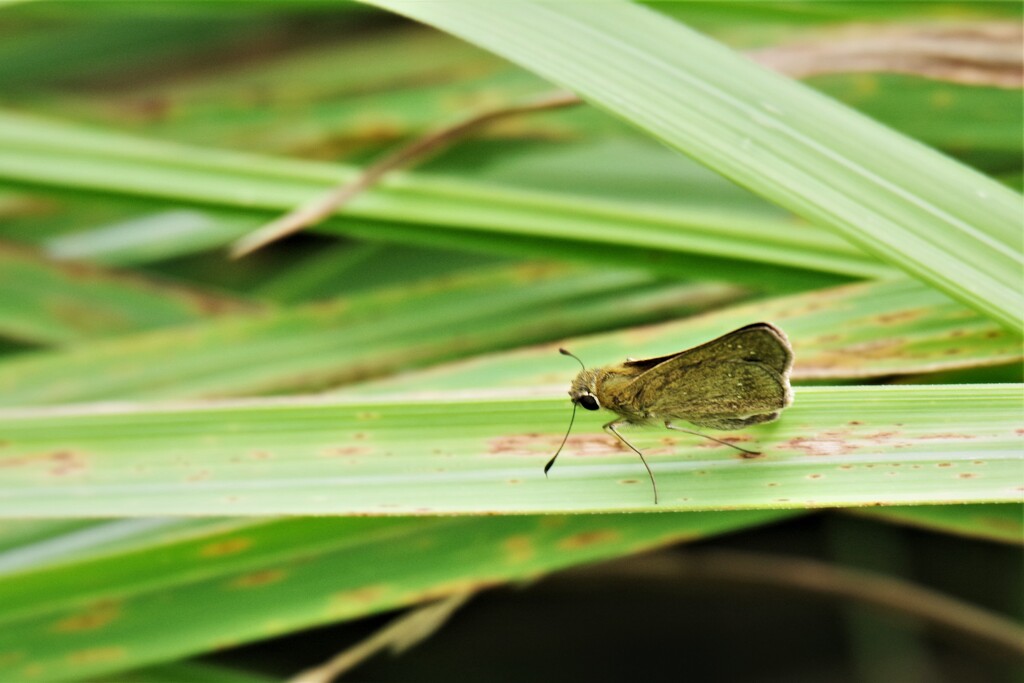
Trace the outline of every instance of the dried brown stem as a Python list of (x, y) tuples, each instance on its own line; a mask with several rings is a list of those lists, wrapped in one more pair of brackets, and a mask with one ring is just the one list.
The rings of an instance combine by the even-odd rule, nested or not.
[(362, 641), (347, 649), (321, 665), (304, 671), (289, 679), (288, 683), (329, 683), (374, 655), (385, 649), (401, 652), (429, 637), (443, 626), (453, 613), (471, 597), (472, 592), (459, 592), (436, 602), (413, 609), (388, 624)]
[(1024, 29), (1018, 22), (987, 22), (972, 24), (903, 25), (892, 27), (857, 26), (837, 34), (807, 42), (772, 47), (750, 53), (751, 57), (763, 65), (796, 78), (830, 73), (881, 72), (900, 73), (970, 85), (1017, 89), (1024, 86)]
[[(824, 39), (774, 47), (748, 53), (751, 58), (767, 67), (796, 78), (829, 73), (870, 72), (892, 72), (975, 85), (1017, 88), (1024, 86), (1024, 55), (1021, 48), (1024, 41), (1024, 30), (1017, 22), (989, 22), (954, 26), (941, 24), (887, 27), (858, 26)], [(351, 180), (239, 239), (230, 248), (231, 258), (238, 258), (323, 220), (340, 209), (391, 171), (417, 163), (432, 153), (457, 141), (473, 131), (505, 118), (580, 104), (581, 100), (573, 92), (557, 91), (486, 111), (428, 133), (373, 163)]]
[(521, 114), (555, 109), (575, 105), (581, 101), (572, 93), (560, 91), (550, 93), (474, 115), (462, 121), (440, 128), (421, 137), (376, 161), (354, 178), (307, 204), (303, 205), (240, 239), (231, 248), (230, 254), (234, 259), (246, 255), (264, 246), (319, 222), (337, 211), (356, 196), (374, 185), (387, 173), (423, 159), (429, 154), (453, 143), (474, 130), (481, 128), (498, 120)]

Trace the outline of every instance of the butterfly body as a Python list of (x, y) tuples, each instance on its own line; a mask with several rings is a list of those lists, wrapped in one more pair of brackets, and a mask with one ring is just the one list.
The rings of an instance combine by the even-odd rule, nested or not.
[[(617, 431), (618, 426), (660, 423), (671, 429), (690, 432), (671, 423), (677, 419), (699, 427), (722, 430), (731, 430), (775, 420), (792, 401), (789, 377), (793, 359), (792, 350), (784, 333), (773, 325), (762, 322), (745, 326), (699, 346), (666, 356), (641, 360), (631, 360), (601, 368), (581, 370), (573, 381), (569, 393), (572, 402), (589, 410), (607, 409), (618, 415), (604, 427), (643, 458), (642, 454)], [(751, 455), (759, 453), (732, 446)], [(544, 471), (555, 461), (553, 457)]]

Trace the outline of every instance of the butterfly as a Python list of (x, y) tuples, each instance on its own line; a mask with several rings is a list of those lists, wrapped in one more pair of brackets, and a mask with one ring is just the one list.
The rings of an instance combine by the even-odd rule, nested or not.
[(582, 369), (572, 382), (569, 394), (574, 407), (569, 427), (559, 449), (543, 469), (546, 475), (562, 450), (571, 431), (577, 405), (592, 411), (606, 408), (618, 416), (602, 427), (639, 455), (650, 477), (656, 504), (658, 497), (655, 478), (642, 453), (618, 432), (618, 428), (626, 425), (663, 424), (666, 428), (701, 436), (734, 448), (752, 456), (761, 454), (673, 424), (676, 419), (698, 427), (721, 430), (733, 430), (774, 420), (793, 402), (789, 378), (793, 360), (793, 352), (786, 335), (778, 328), (765, 321), (742, 327), (698, 346), (669, 355), (643, 360), (628, 359), (620, 364), (588, 369), (579, 358), (564, 349), (559, 352), (577, 359)]

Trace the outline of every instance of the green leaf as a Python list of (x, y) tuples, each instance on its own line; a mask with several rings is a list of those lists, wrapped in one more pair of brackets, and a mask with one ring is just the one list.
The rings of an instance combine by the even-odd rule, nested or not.
[(157, 281), (133, 274), (110, 271), (90, 265), (55, 263), (22, 249), (0, 244), (0, 335), (35, 343), (60, 345), (124, 333), (171, 326), (206, 319), (219, 314), (254, 310), (257, 306), (229, 296)]
[(879, 508), (858, 508), (849, 510), (850, 514), (947, 533), (1019, 545), (1024, 543), (1024, 507), (1019, 503), (996, 505), (918, 506), (908, 507), (898, 506)]
[(793, 514), (779, 511), (741, 511), (674, 515), (519, 516), (495, 518), (314, 519), (256, 520), (217, 532), (187, 534), (188, 527), (158, 543), (145, 543), (95, 558), (61, 563), (0, 577), (0, 676), (22, 680), (72, 680), (136, 667), (286, 633), (315, 625), (351, 619), (468, 589), (533, 578), (555, 570), (772, 521)]
[(1024, 261), (1020, 248), (1021, 196), (1005, 187), (795, 82), (758, 66), (734, 52), (672, 20), (630, 2), (574, 3), (482, 3), (460, 0), (434, 4), (402, 0), (368, 0), (372, 3), (433, 25), (497, 53), (578, 94), (591, 103), (612, 112), (757, 193), (818, 225), (830, 227), (871, 253), (911, 273), (1015, 331), (1020, 329), (1020, 312), (1024, 307), (1020, 276)]
[[(944, 371), (1021, 362), (1023, 353), (1020, 338), (944, 295), (916, 281), (903, 279), (845, 286), (727, 307), (694, 317), (637, 328), (619, 330), (561, 342), (592, 367), (615, 363), (626, 357), (657, 357), (695, 346), (753, 321), (768, 320), (781, 327), (788, 335), (796, 356), (792, 376), (795, 381), (876, 377)], [(445, 391), (501, 387), (565, 387), (573, 368), (552, 345), (497, 353), (341, 389), (344, 395)]]
[(780, 421), (727, 436), (766, 454), (747, 461), (725, 446), (655, 428), (628, 433), (631, 441), (645, 452), (660, 482), (661, 504), (656, 506), (637, 456), (599, 429), (606, 416), (582, 411), (559, 464), (546, 480), (540, 469), (558, 446), (566, 425), (568, 403), (563, 399), (439, 395), (433, 400), (332, 401), (317, 399), (185, 404), (178, 406), (92, 406), (0, 410), (5, 478), (0, 484), (0, 517), (138, 516), (143, 515), (402, 514), (701, 510), (1014, 501), (1020, 496), (1020, 385), (806, 387)]
[[(361, 237), (503, 251), (525, 249), (534, 255), (612, 261), (619, 267), (642, 266), (688, 278), (721, 279), (726, 272), (736, 281), (790, 287), (836, 280), (836, 276), (872, 277), (890, 275), (895, 271), (828, 232), (752, 206), (656, 206), (515, 189), (463, 180), (397, 174), (345, 207), (344, 217), (325, 222), (321, 229)], [(0, 177), (23, 183), (233, 208), (249, 213), (281, 212), (305, 203), (358, 172), (354, 168), (165, 143), (7, 113), (0, 113)]]
[(486, 351), (673, 316), (737, 298), (744, 291), (730, 286), (663, 283), (643, 272), (582, 270), (556, 265), (533, 264), (499, 267), (431, 279), (309, 305), (230, 316), (210, 322), (80, 344), (68, 350), (22, 354), (0, 364), (0, 405), (23, 405), (108, 399), (226, 396), (322, 388)]

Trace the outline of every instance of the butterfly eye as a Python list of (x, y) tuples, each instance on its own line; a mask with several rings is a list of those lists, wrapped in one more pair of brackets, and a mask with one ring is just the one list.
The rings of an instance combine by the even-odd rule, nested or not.
[(579, 402), (585, 409), (593, 411), (599, 409), (599, 404), (596, 398), (592, 395), (588, 394), (585, 394), (579, 397)]

